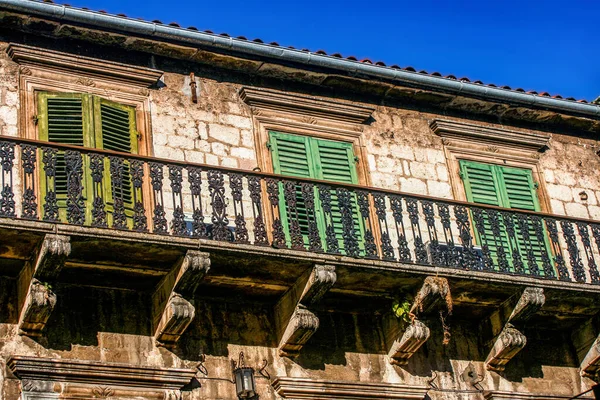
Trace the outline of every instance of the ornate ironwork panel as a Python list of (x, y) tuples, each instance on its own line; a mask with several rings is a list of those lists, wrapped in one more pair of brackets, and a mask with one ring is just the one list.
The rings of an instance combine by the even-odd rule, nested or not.
[(570, 264), (574, 279), (578, 282), (585, 282), (585, 273), (583, 263), (581, 259), (580, 253), (579, 249), (577, 245), (577, 240), (572, 223), (568, 221), (563, 220), (560, 224), (562, 229), (564, 239), (566, 243), (569, 256)]
[(345, 254), (349, 256), (356, 257), (360, 256), (360, 249), (353, 216), (354, 212), (353, 201), (353, 194), (348, 189), (342, 188), (337, 188), (336, 191), (339, 209), (341, 214), (342, 234)]
[(21, 218), (33, 220), (37, 220), (38, 218), (37, 199), (35, 191), (35, 172), (37, 157), (37, 148), (31, 145), (26, 145), (21, 145), (21, 158), (24, 177), (24, 186)]
[(319, 198), (324, 215), (325, 223), (325, 231), (326, 239), (325, 241), (328, 253), (336, 254), (340, 253), (339, 243), (335, 231), (333, 224), (332, 203), (331, 189), (325, 185), (318, 185)]
[(176, 165), (169, 165), (169, 178), (172, 196), (173, 212), (171, 223), (171, 228), (173, 235), (180, 236), (187, 236), (187, 226), (185, 221), (185, 217), (183, 209), (183, 199), (182, 195), (183, 181), (183, 167)]
[(192, 237), (207, 238), (208, 236), (207, 227), (204, 221), (204, 217), (202, 207), (202, 199), (201, 195), (202, 181), (202, 168), (189, 166), (187, 169), (190, 188), (192, 207), (193, 212), (192, 215), (192, 224), (191, 235)]
[(235, 226), (235, 242), (245, 244), (249, 243), (249, 236), (246, 224), (242, 200), (243, 200), (243, 179), (242, 175), (235, 173), (231, 173), (229, 177), (230, 179), (230, 187), (234, 204)]
[(592, 283), (600, 283), (600, 277), (598, 272), (598, 268), (596, 263), (594, 255), (590, 235), (588, 229), (588, 225), (582, 222), (578, 222), (577, 225), (579, 235), (584, 248), (584, 252), (587, 260), (587, 264), (588, 270), (590, 277)]
[(130, 167), (130, 173), (133, 189), (133, 200), (134, 204), (133, 215), (133, 230), (140, 232), (146, 232), (148, 229), (148, 222), (143, 201), (142, 186), (144, 175), (144, 163), (139, 160), (132, 160)]
[(287, 180), (283, 182), (283, 186), (285, 203), (287, 220), (288, 220), (291, 248), (295, 250), (305, 250), (303, 237), (300, 225), (296, 194), (297, 186), (295, 182)]
[(321, 238), (318, 227), (315, 206), (315, 188), (313, 184), (305, 182), (301, 182), (301, 191), (308, 222), (308, 250), (314, 252), (322, 252), (323, 250)]
[(462, 268), (469, 269), (478, 269), (478, 258), (473, 246), (473, 239), (471, 233), (469, 217), (466, 207), (457, 204), (454, 209), (459, 235), (463, 248), (461, 256), (461, 260)]
[(254, 222), (254, 245), (265, 246), (269, 245), (267, 233), (264, 220), (262, 203), (261, 188), (261, 178), (254, 176), (248, 176), (248, 186), (252, 203)]
[(277, 179), (267, 178), (266, 181), (267, 193), (271, 211), (272, 221), (272, 237), (273, 235), (272, 246), (278, 248), (287, 248), (285, 234), (280, 215), (281, 211), (279, 208), (279, 183)]
[(559, 280), (566, 281), (570, 281), (571, 279), (562, 254), (562, 249), (559, 241), (559, 237), (556, 220), (548, 218), (545, 221), (549, 236), (551, 240), (553, 250), (555, 266), (558, 273)]
[(398, 238), (398, 244), (399, 260), (403, 262), (412, 262), (411, 253), (408, 244), (405, 227), (403, 219), (403, 214), (402, 197), (395, 195), (390, 195), (390, 202), (393, 216), (395, 224), (396, 231)]
[(44, 213), (43, 220), (50, 222), (58, 222), (59, 218), (59, 212), (58, 208), (55, 184), (57, 155), (57, 150), (45, 146), (42, 150), (43, 154), (42, 158), (42, 162), (46, 180), (45, 184), (46, 190), (44, 198)]
[(99, 227), (108, 227), (107, 218), (107, 213), (105, 207), (103, 192), (104, 164), (104, 156), (99, 154), (90, 154), (90, 171), (92, 179), (93, 194), (92, 213), (92, 226)]
[(149, 163), (151, 184), (153, 190), (154, 198), (153, 227), (153, 232), (159, 234), (168, 234), (166, 214), (164, 207), (164, 202), (162, 189), (163, 183), (163, 166), (161, 163)]
[(380, 234), (381, 238), (381, 248), (383, 260), (390, 261), (394, 261), (395, 259), (394, 249), (392, 243), (386, 213), (386, 196), (379, 193), (373, 193), (372, 196)]
[(406, 205), (409, 217), (411, 224), (411, 228), (413, 236), (415, 249), (415, 259), (417, 263), (428, 264), (429, 262), (426, 249), (423, 240), (419, 221), (420, 221), (419, 211), (418, 206), (418, 200), (411, 198), (405, 198)]
[(232, 235), (228, 228), (229, 221), (227, 217), (227, 202), (225, 196), (224, 176), (222, 171), (216, 170), (208, 170), (208, 178), (209, 192), (211, 200), (210, 204), (212, 208), (211, 223), (212, 221), (212, 239), (222, 241), (232, 241)]
[(64, 155), (66, 167), (67, 179), (67, 201), (66, 205), (67, 217), (68, 222), (72, 224), (81, 225), (85, 224), (85, 206), (83, 194), (83, 158), (80, 151), (66, 150)]
[(0, 164), (2, 168), (2, 189), (0, 192), (0, 216), (5, 217), (15, 217), (15, 204), (13, 188), (13, 169), (15, 154), (15, 144), (11, 142), (0, 142)]

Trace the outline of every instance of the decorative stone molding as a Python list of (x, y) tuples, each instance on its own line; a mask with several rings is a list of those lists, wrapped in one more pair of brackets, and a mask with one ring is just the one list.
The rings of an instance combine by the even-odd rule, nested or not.
[(498, 146), (503, 146), (521, 149), (531, 151), (543, 151), (549, 147), (550, 135), (544, 135), (527, 132), (522, 132), (499, 128), (487, 127), (462, 122), (443, 120), (433, 120), (430, 126), (434, 133), (446, 140), (455, 139), (465, 140), (482, 144), (495, 146), (489, 151), (498, 152)]
[(590, 349), (584, 358), (581, 364), (581, 375), (594, 380), (597, 382), (600, 382), (600, 336), (598, 336), (592, 345)]
[(529, 287), (524, 289), (519, 299), (511, 313), (502, 330), (496, 339), (494, 344), (485, 362), (486, 369), (493, 371), (503, 371), (507, 363), (526, 345), (527, 341), (526, 337), (517, 329), (524, 323), (544, 305), (545, 301), (545, 296), (542, 288)]
[(168, 390), (179, 390), (191, 381), (196, 373), (196, 369), (146, 367), (147, 366), (134, 366), (127, 364), (46, 358), (23, 356), (14, 356), (9, 359), (7, 366), (20, 380), (54, 381), (76, 383), (98, 386), (112, 386), (137, 387), (149, 390), (153, 389)]
[(313, 400), (331, 399), (334, 400), (380, 400), (384, 399), (407, 400), (423, 400), (428, 391), (428, 387), (413, 385), (407, 385), (392, 383), (355, 382), (341, 381), (314, 380), (305, 378), (279, 377), (274, 380), (272, 385), (278, 395), (285, 399), (302, 400), (306, 399)]
[(422, 322), (415, 319), (406, 330), (400, 339), (394, 342), (388, 354), (391, 359), (391, 363), (395, 365), (404, 365), (408, 364), (408, 361), (413, 355), (428, 339), (430, 335), (430, 329)]
[(288, 291), (284, 294), (275, 307), (275, 315), (278, 337), (281, 338), (279, 344), (280, 355), (288, 357), (296, 357), (304, 345), (319, 327), (318, 317), (310, 310), (335, 283), (337, 278), (334, 265), (316, 265), (311, 269), (307, 270)]
[[(8, 55), (16, 62), (24, 66), (41, 66), (57, 70), (71, 72), (77, 72), (95, 76), (108, 77), (114, 80), (136, 85), (148, 87), (156, 83), (164, 73), (158, 70), (87, 57), (24, 45), (11, 43), (7, 50)], [(81, 78), (80, 85), (91, 86), (95, 85), (92, 79), (86, 78)]]
[[(556, 395), (542, 394), (522, 393), (518, 392), (498, 391), (485, 391), (483, 395), (484, 400), (570, 400), (574, 397), (570, 395)], [(592, 396), (585, 395), (577, 397), (577, 399), (588, 400), (593, 400)]]
[(190, 250), (186, 254), (163, 280), (159, 284), (153, 295), (153, 303), (155, 326), (155, 338), (158, 343), (166, 347), (174, 347), (195, 316), (195, 309), (192, 303), (195, 292), (210, 269), (210, 254), (203, 252)]
[(307, 118), (306, 123), (315, 124), (316, 120), (309, 118), (312, 117), (321, 118), (350, 123), (359, 124), (365, 122), (372, 114), (375, 108), (322, 99), (310, 96), (286, 93), (269, 89), (245, 87), (240, 90), (240, 98), (252, 108), (260, 113), (263, 109), (278, 112), (287, 112), (300, 114)]

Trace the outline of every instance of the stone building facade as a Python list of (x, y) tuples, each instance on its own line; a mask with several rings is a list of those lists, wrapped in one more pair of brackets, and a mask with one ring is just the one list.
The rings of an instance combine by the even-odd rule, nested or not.
[[(3, 155), (3, 180), (17, 204), (2, 209), (0, 245), (0, 399), (236, 399), (232, 362), (243, 352), (246, 365), (253, 366), (260, 399), (568, 399), (593, 388), (600, 368), (600, 289), (597, 269), (600, 262), (600, 105), (404, 69), (246, 40), (35, 1), (0, 1), (0, 143), (13, 144), (14, 158)], [(66, 204), (53, 220), (44, 217), (50, 183), (43, 141), (43, 128), (52, 133), (38, 93), (67, 94), (101, 105), (118, 104), (132, 110), (137, 153), (147, 175), (135, 186), (134, 157), (126, 165), (133, 205), (139, 198), (148, 227), (137, 230), (131, 213), (123, 217), (125, 226), (115, 229), (118, 192), (112, 184), (101, 186), (109, 171), (116, 181), (109, 158), (124, 155), (99, 152), (105, 166), (98, 181), (93, 180), (92, 153), (84, 153), (80, 180), (65, 172)], [(339, 203), (330, 220), (323, 204), (317, 205), (322, 229), (335, 224), (341, 251), (336, 255), (327, 247), (312, 252), (310, 215), (294, 248), (294, 211), (307, 195), (298, 191), (316, 177), (275, 186), (280, 191), (273, 197), (267, 184), (284, 160), (274, 157), (274, 132), (311, 141), (308, 148), (328, 143), (346, 143), (355, 171), (346, 186), (326, 189)], [(530, 227), (518, 227), (516, 236), (492, 233), (493, 205), (477, 226), (477, 208), (462, 209), (478, 193), (465, 185), (466, 162), (528, 172), (537, 206), (522, 218)], [(91, 199), (81, 199), (82, 219), (78, 224), (67, 207), (71, 182), (90, 197), (102, 186), (114, 197), (103, 202), (105, 224), (94, 224)], [(527, 268), (519, 271), (513, 258), (502, 271), (498, 245), (503, 240), (518, 242)], [(433, 242), (451, 244), (450, 231), (461, 250), (457, 263), (436, 263)], [(347, 231), (341, 201), (345, 189), (354, 193), (348, 223), (360, 233)], [(194, 236), (196, 206), (213, 233)], [(196, 166), (203, 172), (202, 194), (187, 185)], [(37, 172), (25, 172), (26, 152), (35, 147)], [(27, 213), (27, 189), (36, 194), (36, 216)], [(183, 189), (176, 186), (172, 166), (182, 167)], [(362, 192), (368, 193), (366, 212), (357, 217)], [(446, 230), (442, 206), (446, 200), (452, 212)], [(285, 237), (277, 242), (276, 222), (284, 221)], [(267, 226), (263, 246), (257, 246), (262, 219)], [(547, 253), (553, 265), (535, 274)], [(406, 205), (396, 219), (395, 195)], [(352, 235), (359, 241), (355, 256), (349, 255)], [(491, 232), (496, 245), (485, 264)], [(225, 174), (224, 184), (210, 178), (212, 172)], [(478, 259), (468, 265), (465, 254), (472, 250)], [(177, 232), (178, 206), (185, 229)], [(68, 147), (60, 148), (69, 172)], [(240, 194), (236, 199), (233, 181), (239, 176)], [(103, 138), (107, 150), (109, 128), (102, 126)], [(557, 240), (552, 237), (552, 221), (558, 222)], [(436, 207), (429, 226), (427, 205)], [(164, 225), (156, 215), (157, 204), (164, 213)], [(252, 176), (262, 183), (252, 193)], [(241, 226), (248, 227), (249, 240), (241, 236)], [(418, 254), (425, 240), (429, 256)], [(376, 249), (369, 254), (369, 233)], [(410, 250), (403, 261), (402, 244)], [(326, 242), (323, 229), (317, 242)]]

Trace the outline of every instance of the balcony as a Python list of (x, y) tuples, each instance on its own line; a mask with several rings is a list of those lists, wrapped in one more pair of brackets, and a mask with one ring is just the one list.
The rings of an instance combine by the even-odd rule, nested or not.
[[(164, 281), (192, 254), (210, 253), (211, 272), (206, 267), (192, 285), (202, 287), (202, 296), (217, 298), (235, 293), (250, 302), (279, 306), (293, 287), (307, 285), (307, 272), (316, 265), (336, 267), (331, 289), (321, 307), (346, 312), (389, 312), (391, 301), (398, 292), (423, 293), (429, 275), (444, 278), (452, 290), (455, 318), (484, 318), (522, 294), (524, 288), (545, 290), (545, 305), (531, 320), (541, 329), (568, 330), (579, 325), (600, 311), (600, 274), (600, 222), (532, 212), (477, 205), (459, 201), (427, 197), (374, 188), (303, 179), (91, 149), (9, 137), (0, 137), (0, 159), (2, 167), (2, 191), (0, 197), (0, 275), (20, 281), (29, 264), (39, 264), (51, 237), (68, 237), (69, 250), (63, 252), (59, 270), (42, 274), (63, 284), (144, 291), (156, 295)], [(34, 322), (21, 328), (35, 333), (44, 327)], [(291, 345), (281, 347), (290, 354), (299, 349)], [(287, 325), (285, 321), (279, 329), (281, 338)], [(24, 320), (15, 314), (7, 320)], [(166, 333), (162, 339), (177, 341)], [(162, 310), (154, 318), (161, 319)]]

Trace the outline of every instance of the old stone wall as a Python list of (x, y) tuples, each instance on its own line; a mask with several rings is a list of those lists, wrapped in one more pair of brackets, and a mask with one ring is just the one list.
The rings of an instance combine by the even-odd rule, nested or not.
[[(471, 361), (483, 378), (482, 385), (486, 389), (570, 395), (578, 393), (583, 386), (574, 355), (562, 333), (553, 331), (527, 332), (534, 345), (526, 347), (512, 362), (511, 371), (500, 375), (487, 372), (482, 365), (491, 344), (481, 342), (478, 327), (471, 322), (453, 321), (452, 339), (448, 347), (441, 344), (441, 327), (433, 324), (432, 337), (414, 357), (406, 368), (393, 367), (385, 353), (380, 315), (336, 313), (324, 309), (320, 314), (321, 327), (296, 361), (277, 356), (271, 310), (244, 304), (243, 300), (227, 302), (195, 299), (196, 318), (186, 333), (179, 348), (173, 351), (157, 346), (151, 336), (149, 319), (149, 294), (126, 291), (82, 288), (67, 286), (58, 288), (61, 300), (50, 321), (44, 338), (36, 340), (18, 334), (14, 300), (5, 299), (15, 281), (0, 276), (0, 398), (14, 399), (19, 391), (18, 380), (6, 373), (6, 360), (14, 354), (104, 361), (168, 367), (195, 367), (201, 353), (207, 355), (208, 377), (197, 376), (202, 388), (183, 395), (190, 400), (234, 399), (234, 386), (223, 379), (230, 379), (230, 361), (243, 349), (247, 363), (256, 366), (267, 358), (273, 375), (349, 381), (401, 383), (426, 385), (435, 370), (438, 387), (469, 388), (459, 376)], [(256, 149), (265, 143), (255, 143), (255, 126), (250, 108), (238, 97), (243, 85), (255, 85), (248, 77), (213, 72), (197, 73), (198, 103), (192, 103), (189, 75), (166, 68), (163, 88), (150, 90), (151, 147), (154, 157), (250, 170), (259, 165)], [(456, 198), (442, 140), (432, 132), (428, 124), (440, 115), (378, 104), (361, 103), (375, 107), (372, 120), (363, 130), (367, 158), (358, 161), (368, 165), (370, 183), (376, 187), (444, 198)], [(599, 141), (561, 134), (553, 134), (549, 150), (539, 155), (539, 164), (545, 180), (541, 190), (545, 189), (552, 213), (600, 220), (600, 158), (596, 154)], [(0, 47), (0, 134), (11, 136), (19, 135), (18, 66), (7, 58), (5, 42)], [(261, 399), (276, 399), (275, 395), (267, 380), (258, 379)], [(430, 392), (432, 399), (457, 398), (450, 395)], [(554, 352), (547, 353), (542, 345), (544, 341), (553, 343)], [(581, 192), (585, 192), (588, 198), (583, 201)]]

